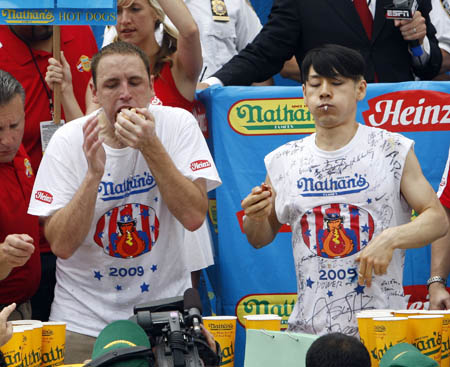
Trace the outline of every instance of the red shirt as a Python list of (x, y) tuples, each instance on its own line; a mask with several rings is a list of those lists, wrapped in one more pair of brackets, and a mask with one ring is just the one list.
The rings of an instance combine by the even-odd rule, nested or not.
[[(47, 121), (52, 120), (48, 97), (30, 53), (29, 49), (26, 44), (13, 34), (7, 26), (0, 26), (0, 69), (7, 71), (15, 77), (24, 87), (26, 94), (25, 109), (26, 117), (24, 137), (22, 142), (31, 160), (32, 168), (36, 172), (42, 157), (42, 151), (39, 125), (41, 121)], [(85, 111), (85, 92), (91, 77), (90, 66), (90, 60), (97, 51), (97, 45), (90, 26), (61, 26), (61, 48), (67, 61), (71, 65), (72, 81), (75, 96), (82, 110)], [(53, 55), (45, 51), (33, 50), (33, 54), (43, 77), (45, 78), (49, 58)], [(64, 120), (64, 114), (62, 110), (62, 117)], [(48, 91), (52, 92), (47, 85)]]
[(0, 190), (0, 243), (4, 242), (7, 235), (12, 234), (29, 234), (34, 240), (35, 250), (28, 261), (24, 266), (13, 268), (8, 277), (0, 281), (0, 304), (8, 304), (13, 302), (20, 303), (30, 299), (37, 289), (39, 285), (41, 274), (40, 254), (39, 247), (39, 230), (38, 217), (27, 214), (28, 207), (34, 181), (34, 176), (29, 159), (22, 144), (12, 163), (0, 163), (0, 175), (1, 179)]
[(155, 79), (154, 84), (154, 89), (156, 97), (160, 100), (164, 106), (178, 107), (186, 110), (192, 113), (194, 110), (195, 102), (187, 100), (178, 90), (174, 81), (171, 71), (170, 65), (168, 62), (164, 64), (159, 76)]

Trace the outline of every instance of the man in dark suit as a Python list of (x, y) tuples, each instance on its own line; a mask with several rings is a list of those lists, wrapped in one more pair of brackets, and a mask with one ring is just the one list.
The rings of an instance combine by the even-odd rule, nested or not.
[[(368, 0), (373, 22), (372, 34), (367, 34), (352, 0), (275, 0), (268, 21), (254, 41), (250, 44), (213, 75), (225, 85), (245, 85), (264, 80), (277, 73), (282, 69), (284, 63), (294, 55), (299, 64), (310, 49), (328, 43), (334, 43), (358, 50), (364, 58), (367, 66), (364, 78), (369, 82), (396, 82), (414, 80), (414, 74), (422, 79), (432, 79), (439, 71), (442, 61), (442, 57), (435, 35), (435, 29), (430, 21), (429, 14), (431, 7), (430, 0), (418, 0), (418, 9), (411, 20), (391, 20), (385, 18), (385, 7), (393, 4), (391, 0)], [(419, 58), (411, 55), (407, 41), (418, 40), (425, 53)], [(209, 84), (215, 84), (218, 80), (205, 80)]]

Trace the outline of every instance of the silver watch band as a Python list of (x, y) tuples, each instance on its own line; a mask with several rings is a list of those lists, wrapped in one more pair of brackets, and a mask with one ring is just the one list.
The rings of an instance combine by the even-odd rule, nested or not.
[(443, 277), (439, 276), (433, 276), (429, 278), (427, 282), (427, 289), (433, 283), (439, 282), (440, 283), (444, 284), (445, 287), (447, 282)]

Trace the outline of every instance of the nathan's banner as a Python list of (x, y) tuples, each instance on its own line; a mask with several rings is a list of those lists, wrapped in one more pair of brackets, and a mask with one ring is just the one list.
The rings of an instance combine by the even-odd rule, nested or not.
[[(245, 343), (245, 334), (242, 326), (245, 315), (274, 313), (282, 316), (282, 328), (287, 327), (287, 320), (295, 304), (297, 297), (296, 279), (292, 254), (290, 226), (283, 226), (273, 243), (259, 250), (254, 249), (247, 241), (242, 229), (243, 213), (240, 204), (253, 187), (265, 180), (264, 156), (286, 142), (302, 138), (315, 131), (313, 117), (305, 105), (300, 87), (212, 87), (198, 93), (198, 98), (205, 104), (216, 164), (224, 183), (216, 190), (218, 238), (216, 251), (217, 257), (213, 285), (216, 296), (218, 314), (236, 315), (238, 322), (235, 348), (236, 366), (242, 366)], [(415, 150), (425, 175), (433, 187), (437, 189), (444, 169), (450, 142), (450, 82), (409, 82), (405, 83), (369, 85), (366, 98), (359, 103), (356, 118), (360, 123), (401, 133), (415, 141)], [(429, 247), (407, 251), (404, 279), (404, 286), (410, 309), (427, 307), (427, 292), (425, 284), (429, 274), (430, 251)], [(328, 278), (331, 292), (346, 278), (356, 276), (355, 269), (339, 270), (329, 269), (318, 275)], [(349, 309), (337, 310), (331, 298), (323, 300), (316, 312), (345, 312), (350, 320), (359, 310), (357, 305), (349, 302)], [(332, 316), (329, 329), (333, 330)]]
[(20, 25), (87, 25), (112, 25), (117, 23), (117, 0), (97, 0), (93, 1), (89, 0), (21, 0), (0, 0), (0, 24), (9, 25), (13, 24)]

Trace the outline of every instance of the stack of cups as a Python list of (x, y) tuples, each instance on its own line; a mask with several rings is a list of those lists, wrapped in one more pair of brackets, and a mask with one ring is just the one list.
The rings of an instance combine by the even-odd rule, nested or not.
[(450, 311), (402, 310), (366, 310), (356, 315), (358, 322), (358, 326), (361, 340), (368, 350), (371, 358), (371, 365), (377, 367), (385, 352), (391, 347), (397, 344), (406, 342), (415, 346), (420, 352), (436, 361), (442, 367), (450, 367), (449, 340)]
[(39, 367), (41, 363), (41, 352), (42, 336), (42, 332), (43, 322), (36, 320), (17, 320), (12, 322), (13, 326), (19, 326), (24, 328), (24, 335), (25, 343), (22, 350), (22, 355), (23, 367)]
[(394, 311), (392, 310), (366, 310), (362, 311), (356, 315), (358, 323), (359, 332), (362, 343), (364, 344), (369, 353), (372, 367), (377, 367), (379, 363), (380, 350), (383, 351), (386, 340), (383, 333), (381, 328), (377, 326), (379, 333), (378, 337), (375, 333), (374, 319), (383, 318), (388, 318), (393, 317)]
[(235, 334), (236, 336), (236, 316), (206, 316), (201, 319), (203, 319), (203, 323), (206, 329), (210, 331), (214, 338), (219, 344), (221, 348), (222, 354), (222, 358), (221, 367), (234, 367)]

